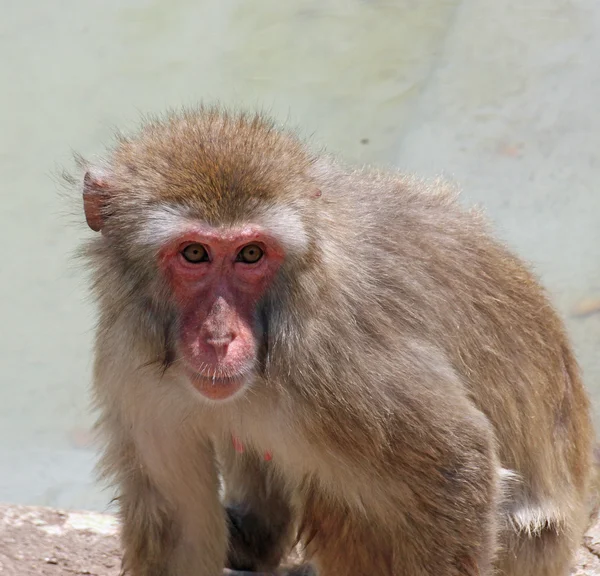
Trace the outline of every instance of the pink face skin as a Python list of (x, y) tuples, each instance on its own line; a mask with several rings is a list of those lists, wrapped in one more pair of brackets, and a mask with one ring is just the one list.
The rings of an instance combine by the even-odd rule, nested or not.
[[(255, 363), (258, 344), (253, 331), (253, 317), (256, 304), (269, 286), (284, 258), (282, 246), (261, 228), (252, 226), (236, 229), (221, 230), (199, 225), (191, 229), (161, 250), (160, 262), (171, 284), (182, 318), (179, 340), (179, 352), (183, 359), (186, 373), (194, 387), (204, 396), (212, 400), (223, 400), (231, 397), (242, 389)], [(208, 260), (192, 263), (186, 260), (182, 252), (192, 244), (201, 244), (207, 253)], [(259, 246), (263, 256), (254, 263), (239, 261), (240, 252), (248, 245)]]

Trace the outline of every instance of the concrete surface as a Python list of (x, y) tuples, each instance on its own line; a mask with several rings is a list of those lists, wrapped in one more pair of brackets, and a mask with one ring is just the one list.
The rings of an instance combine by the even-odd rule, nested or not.
[[(87, 512), (58, 510), (47, 508), (0, 505), (0, 575), (5, 576), (64, 576), (71, 575), (108, 576), (120, 576), (121, 555), (118, 538), (120, 525), (113, 516)], [(600, 576), (600, 525), (596, 524), (590, 528), (578, 553), (571, 576)], [(302, 562), (301, 550), (293, 550), (283, 566), (296, 566)]]
[(427, 175), (445, 173), (465, 190), (465, 200), (483, 203), (496, 223), (500, 234), (535, 266), (567, 320), (596, 406), (600, 398), (600, 193), (596, 184), (600, 179), (600, 2), (591, 0), (199, 0), (12, 1), (0, 0), (0, 172), (3, 204), (0, 213), (0, 240), (4, 248), (0, 300), (0, 361), (0, 501), (104, 510), (111, 495), (92, 483), (93, 452), (89, 446), (88, 393), (93, 312), (85, 299), (84, 279), (70, 255), (86, 232), (78, 208), (61, 198), (53, 179), (59, 166), (70, 165), (71, 148), (91, 156), (109, 141), (114, 126), (130, 127), (141, 114), (202, 100), (263, 107), (350, 160), (398, 166)]

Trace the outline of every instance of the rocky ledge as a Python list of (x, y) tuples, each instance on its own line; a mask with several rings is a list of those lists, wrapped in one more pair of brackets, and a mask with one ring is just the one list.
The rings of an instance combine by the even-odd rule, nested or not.
[[(0, 505), (0, 576), (70, 576), (77, 575), (100, 576), (119, 576), (120, 566), (120, 554), (118, 538), (119, 524), (114, 517), (90, 512), (61, 511), (47, 508)], [(577, 564), (572, 576), (600, 576), (600, 521), (588, 531), (583, 545), (578, 552)]]

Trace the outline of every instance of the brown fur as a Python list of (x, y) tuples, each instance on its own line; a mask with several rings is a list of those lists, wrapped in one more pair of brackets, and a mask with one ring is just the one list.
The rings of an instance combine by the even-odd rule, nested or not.
[[(343, 168), (330, 158), (312, 156), (300, 142), (260, 117), (227, 114), (217, 109), (200, 109), (149, 123), (135, 138), (122, 138), (102, 169), (102, 234), (90, 243), (87, 253), (100, 310), (96, 355), (95, 389), (107, 446), (102, 469), (120, 485), (126, 567), (132, 576), (216, 576), (227, 562), (226, 518), (217, 495), (217, 469), (225, 473), (226, 503), (252, 522), (232, 536), (231, 547), (229, 565), (274, 570), (297, 530), (321, 576), (369, 576), (373, 574), (453, 576), (504, 574), (508, 576), (565, 576), (586, 522), (592, 435), (587, 398), (563, 326), (539, 285), (518, 259), (491, 238), (479, 213), (460, 209), (453, 192), (440, 182), (429, 184), (401, 174)], [(182, 382), (173, 338), (179, 315), (156, 265), (156, 247), (144, 238), (156, 210), (173, 210), (212, 225), (237, 225), (270, 215), (274, 225), (282, 208), (297, 216), (309, 238), (306, 251), (291, 251), (256, 313), (257, 333), (262, 335), (258, 369), (242, 397), (219, 405), (204, 403)], [(248, 450), (236, 457), (229, 444), (234, 432)], [(271, 463), (257, 460), (266, 449), (274, 455)], [(214, 459), (213, 446), (218, 448), (221, 464)]]

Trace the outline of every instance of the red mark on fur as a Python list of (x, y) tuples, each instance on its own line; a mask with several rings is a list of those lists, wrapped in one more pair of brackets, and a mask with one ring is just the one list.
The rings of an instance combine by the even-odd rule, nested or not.
[[(232, 444), (236, 452), (240, 454), (244, 453), (244, 448), (243, 444), (239, 438), (232, 433), (231, 439), (232, 437)], [(263, 455), (265, 461), (271, 461), (273, 457), (271, 451), (265, 451), (264, 456)]]
[(236, 452), (240, 454), (244, 452), (244, 448), (242, 443), (238, 437), (234, 435), (232, 435), (232, 443), (234, 448)]

